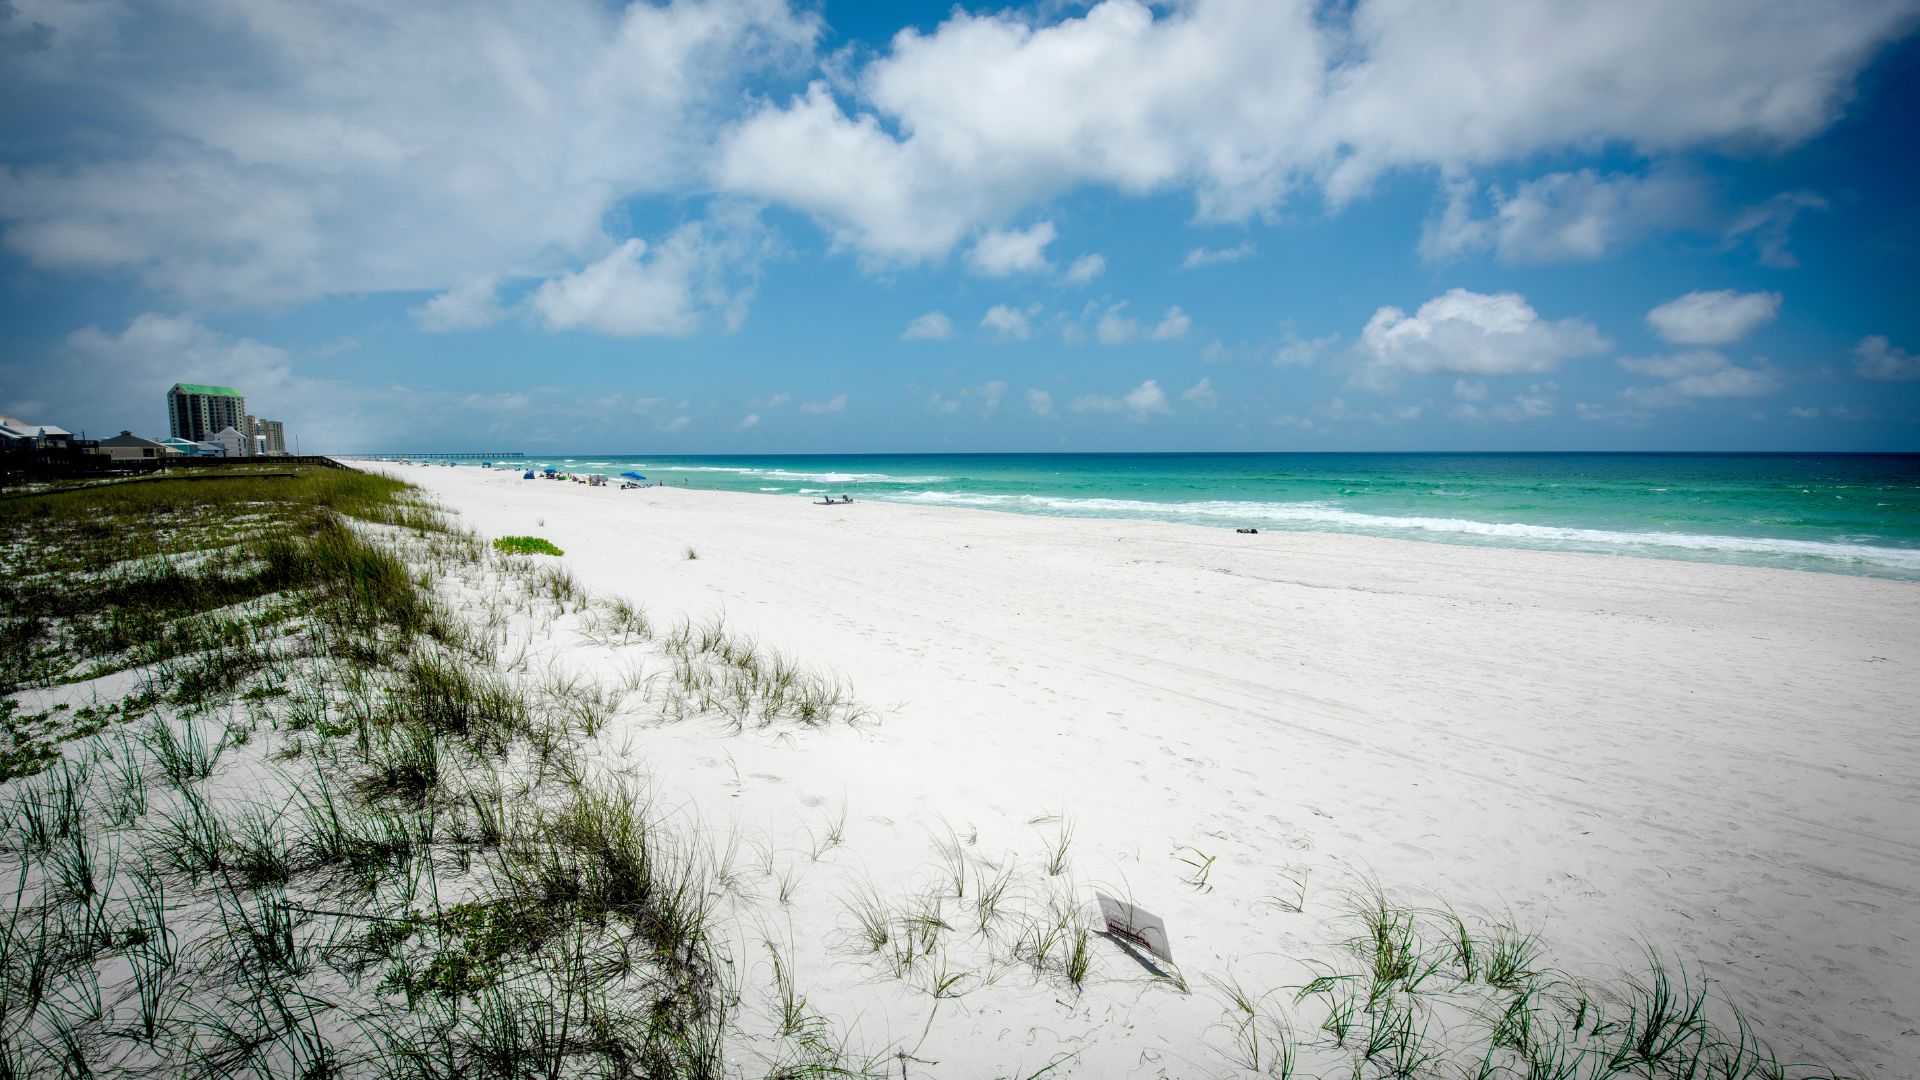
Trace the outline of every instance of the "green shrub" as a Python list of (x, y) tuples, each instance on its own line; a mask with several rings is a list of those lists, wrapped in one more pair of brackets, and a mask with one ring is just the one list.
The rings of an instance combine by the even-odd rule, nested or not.
[(542, 538), (527, 536), (503, 536), (492, 541), (495, 549), (508, 554), (542, 554), (556, 556), (563, 556), (564, 552)]

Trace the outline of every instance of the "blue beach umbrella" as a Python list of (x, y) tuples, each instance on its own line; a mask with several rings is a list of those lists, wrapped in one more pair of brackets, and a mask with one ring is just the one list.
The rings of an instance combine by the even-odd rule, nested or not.
[(639, 480), (645, 480), (645, 476), (634, 471), (625, 471), (620, 474), (623, 477)]

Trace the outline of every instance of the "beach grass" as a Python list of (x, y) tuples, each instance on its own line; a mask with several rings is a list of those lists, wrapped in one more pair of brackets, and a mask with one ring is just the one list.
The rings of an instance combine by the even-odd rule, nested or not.
[(495, 550), (506, 554), (563, 556), (564, 552), (550, 542), (542, 538), (533, 536), (503, 536), (495, 539), (492, 545)]
[[(307, 470), (296, 476), (195, 486), (167, 480), (54, 491), (0, 502), (9, 533), (0, 620), (9, 724), (1, 868), (17, 886), (0, 948), (0, 1068), (7, 1075), (717, 1075), (725, 1004), (711, 951), (708, 864), (635, 789), (585, 769), (576, 748), (616, 704), (570, 684), (546, 693), (496, 666), (497, 636), (444, 603), (439, 583), (476, 575), (512, 589), (544, 617), (579, 609), (587, 598), (570, 574), (528, 567), (526, 554), (492, 554), (403, 484), (350, 470)], [(78, 693), (94, 703), (24, 710), (21, 699)], [(643, 631), (634, 608), (608, 608), (623, 639)]]

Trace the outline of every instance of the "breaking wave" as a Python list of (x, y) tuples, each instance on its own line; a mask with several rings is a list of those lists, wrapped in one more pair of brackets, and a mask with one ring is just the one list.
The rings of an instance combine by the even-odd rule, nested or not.
[(1303, 531), (1328, 531), (1387, 537), (1410, 537), (1542, 549), (1703, 558), (1786, 566), (1814, 563), (1833, 569), (1835, 564), (1920, 578), (1920, 549), (1837, 542), (1660, 531), (1631, 531), (1480, 521), (1458, 518), (1366, 514), (1320, 503), (1273, 503), (1250, 501), (1159, 502), (1103, 498), (1071, 498), (1039, 495), (920, 491), (872, 496), (886, 501), (990, 509), (1054, 516), (1145, 519), (1191, 524), (1252, 526)]
[(934, 484), (948, 482), (951, 477), (923, 475), (904, 476), (880, 473), (812, 472), (737, 466), (690, 466), (663, 464), (654, 467), (661, 472), (684, 473), (718, 473), (758, 479), (771, 479), (820, 483), (845, 484), (885, 483), (892, 484)]

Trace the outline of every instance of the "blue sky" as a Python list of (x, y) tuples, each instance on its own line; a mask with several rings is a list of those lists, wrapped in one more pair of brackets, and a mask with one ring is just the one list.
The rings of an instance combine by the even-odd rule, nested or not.
[(82, 430), (164, 433), (163, 391), (174, 381), (231, 383), (311, 451), (512, 449), (655, 453), (1066, 450), (1661, 449), (1920, 450), (1920, 200), (1910, 116), (1920, 96), (1920, 1), (1461, 4), (1407, 0), (1045, 3), (1011, 8), (761, 0), (419, 4), (16, 0), (0, 7), (1, 413)]

